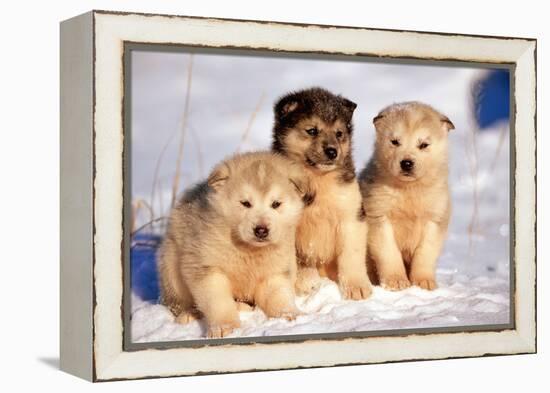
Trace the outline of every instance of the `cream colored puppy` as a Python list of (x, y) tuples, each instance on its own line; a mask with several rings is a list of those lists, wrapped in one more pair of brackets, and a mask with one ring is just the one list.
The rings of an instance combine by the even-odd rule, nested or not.
[(429, 290), (436, 289), (436, 264), (446, 236), (451, 209), (448, 185), (448, 132), (455, 127), (448, 118), (427, 105), (417, 102), (408, 102), (390, 106), (383, 110), (373, 120), (376, 130), (375, 150), (371, 159), (361, 174), (360, 181), (369, 228), (368, 237), (368, 251), (369, 273), (374, 281), (391, 290), (403, 289), (413, 285)]
[(294, 288), (296, 275), (295, 230), (303, 208), (302, 198), (307, 186), (307, 180), (299, 167), (283, 157), (269, 152), (262, 152), (238, 155), (219, 164), (210, 175), (207, 182), (200, 184), (186, 193), (171, 214), (169, 227), (160, 251), (159, 268), (162, 301), (176, 316), (181, 324), (201, 316), (206, 318), (209, 337), (223, 337), (239, 326), (238, 302), (256, 304), (270, 317), (294, 318), (298, 313), (294, 299)]

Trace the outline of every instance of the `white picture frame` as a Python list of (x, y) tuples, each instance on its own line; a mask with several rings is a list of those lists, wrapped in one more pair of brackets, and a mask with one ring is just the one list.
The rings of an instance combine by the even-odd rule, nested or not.
[[(312, 367), (527, 353), (536, 352), (536, 49), (536, 39), (494, 37), (328, 26), (96, 11), (92, 11), (61, 23), (61, 321), (61, 369), (91, 381), (99, 381)], [(395, 60), (507, 64), (513, 72), (512, 156), (513, 238), (513, 320), (510, 327), (498, 330), (343, 337), (328, 340), (316, 339), (246, 344), (231, 342), (197, 346), (176, 346), (164, 349), (146, 348), (129, 348), (125, 346), (124, 253), (125, 210), (124, 197), (125, 146), (124, 133), (124, 55), (126, 43), (139, 43), (235, 49), (257, 49), (283, 52), (333, 54)]]

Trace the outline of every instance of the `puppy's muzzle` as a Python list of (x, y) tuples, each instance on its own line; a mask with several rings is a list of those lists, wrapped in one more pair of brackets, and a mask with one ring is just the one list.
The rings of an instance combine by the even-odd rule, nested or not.
[(414, 161), (407, 159), (400, 161), (400, 166), (403, 172), (408, 173), (412, 172), (412, 171), (414, 168)]
[(269, 235), (269, 229), (267, 226), (263, 225), (257, 225), (254, 229), (254, 234), (257, 239), (261, 240), (265, 240)]

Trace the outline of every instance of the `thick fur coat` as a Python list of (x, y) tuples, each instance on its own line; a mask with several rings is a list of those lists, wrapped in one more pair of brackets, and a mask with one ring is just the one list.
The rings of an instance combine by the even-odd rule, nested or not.
[(296, 287), (299, 293), (308, 293), (319, 284), (319, 271), (337, 281), (344, 297), (350, 299), (365, 299), (371, 294), (371, 286), (365, 269), (367, 228), (359, 186), (356, 178), (352, 155), (352, 116), (357, 104), (347, 99), (320, 88), (311, 88), (286, 95), (277, 102), (274, 109), (275, 117), (273, 136), (273, 150), (286, 156), (302, 167), (307, 174), (311, 185), (311, 192), (307, 197), (307, 205), (297, 226), (296, 239), (296, 249), (298, 260), (298, 275)]
[(448, 118), (429, 106), (418, 102), (409, 102), (390, 106), (381, 111), (374, 119), (376, 138), (374, 153), (370, 161), (360, 175), (360, 182), (369, 229), (368, 240), (368, 252), (369, 272), (372, 280), (391, 290), (405, 289), (412, 284), (428, 290), (436, 288), (436, 264), (446, 236), (451, 209), (451, 204), (448, 187), (448, 132), (455, 127)]
[(303, 198), (308, 188), (308, 182), (301, 168), (282, 156), (267, 152), (238, 155), (219, 164), (210, 175), (207, 182), (202, 183), (187, 192), (172, 211), (168, 230), (161, 248), (158, 268), (160, 277), (162, 302), (167, 305), (182, 324), (198, 317), (206, 317), (209, 337), (224, 337), (239, 325), (239, 302), (258, 305), (269, 317), (294, 318), (298, 312), (294, 302), (296, 271), (295, 240), (295, 230), (303, 209)]

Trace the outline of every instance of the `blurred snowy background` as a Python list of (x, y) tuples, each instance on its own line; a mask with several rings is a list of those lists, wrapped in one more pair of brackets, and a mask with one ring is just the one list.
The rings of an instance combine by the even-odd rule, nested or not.
[(358, 103), (355, 114), (354, 156), (357, 170), (362, 169), (372, 152), (374, 129), (371, 121), (380, 109), (394, 102), (413, 100), (426, 102), (447, 115), (457, 127), (450, 133), (450, 185), (453, 202), (453, 212), (448, 240), (439, 261), (438, 276), (440, 288), (432, 292), (412, 288), (395, 294), (376, 287), (373, 297), (365, 301), (351, 302), (342, 300), (334, 283), (327, 280), (318, 292), (308, 297), (298, 299), (298, 305), (306, 314), (295, 321), (269, 320), (258, 310), (240, 314), (243, 325), (234, 336), (253, 336), (497, 324), (509, 323), (509, 254), (509, 71), (451, 66), (410, 65), (323, 58), (304, 58), (172, 52), (132, 51), (131, 97), (132, 203), (133, 213), (131, 263), (132, 299), (132, 337), (135, 342), (182, 340), (204, 337), (204, 327), (199, 321), (183, 326), (175, 324), (167, 309), (156, 303), (158, 292), (155, 267), (155, 249), (162, 235), (173, 197), (175, 184), (178, 193), (205, 177), (217, 162), (234, 152), (269, 148), (271, 140), (272, 106), (277, 98), (289, 91), (319, 85)]

